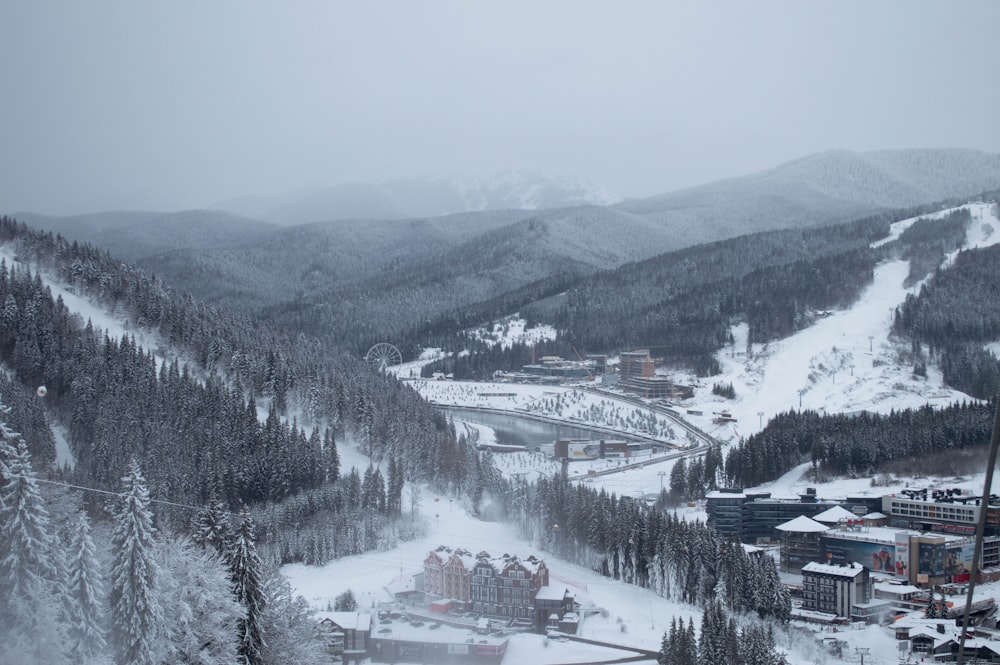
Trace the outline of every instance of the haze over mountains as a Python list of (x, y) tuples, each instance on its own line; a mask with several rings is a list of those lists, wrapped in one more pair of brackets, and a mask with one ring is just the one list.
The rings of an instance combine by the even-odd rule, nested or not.
[(535, 210), (583, 205), (609, 205), (620, 201), (621, 197), (598, 185), (583, 179), (566, 177), (549, 178), (533, 173), (508, 172), (489, 177), (458, 176), (446, 179), (397, 179), (379, 184), (351, 183), (300, 190), (276, 197), (249, 196), (221, 202), (208, 207), (282, 224), (291, 224), (348, 219), (393, 219), (440, 216), (465, 212), (513, 209)]
[[(175, 213), (115, 212), (61, 218), (18, 213), (26, 223), (103, 247), (203, 299), (257, 313), (267, 310), (318, 317), (317, 308), (337, 308), (336, 317), (368, 321), (383, 320), (371, 310), (397, 313), (385, 326), (405, 328), (470, 304), (484, 302), (560, 275), (587, 275), (694, 245), (773, 229), (808, 228), (856, 219), (868, 214), (976, 194), (1000, 187), (1000, 155), (965, 149), (932, 149), (860, 153), (828, 150), (762, 172), (649, 198), (606, 205), (570, 205), (571, 194), (581, 201), (594, 192), (518, 176), (460, 189), (458, 181), (415, 181), (365, 189), (379, 205), (352, 208), (357, 216), (370, 216), (381, 210), (403, 215), (407, 205), (438, 213), (451, 205), (482, 210), (394, 219), (332, 219), (343, 211), (346, 190), (336, 188), (278, 202), (268, 215), (284, 209), (283, 221), (320, 215), (331, 220), (287, 226), (226, 212), (202, 210)], [(559, 201), (563, 207), (537, 209), (550, 201)], [(319, 316), (323, 328), (334, 313)], [(558, 288), (558, 280), (537, 288)]]

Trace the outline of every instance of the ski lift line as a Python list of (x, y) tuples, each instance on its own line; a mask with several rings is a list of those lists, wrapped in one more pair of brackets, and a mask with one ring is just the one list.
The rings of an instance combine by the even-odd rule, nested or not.
[[(120, 492), (116, 492), (83, 486), (75, 485), (57, 481), (35, 478), (37, 482), (45, 483), (64, 487), (108, 495), (120, 498), (124, 498), (126, 495)], [(198, 511), (204, 510), (204, 507), (200, 507), (163, 500), (150, 498), (149, 502)], [(237, 516), (240, 514), (229, 511), (221, 511), (229, 515)]]

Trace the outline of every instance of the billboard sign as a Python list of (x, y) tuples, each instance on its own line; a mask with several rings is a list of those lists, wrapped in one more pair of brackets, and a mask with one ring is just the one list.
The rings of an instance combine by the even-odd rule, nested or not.
[(885, 572), (890, 573), (894, 572), (896, 559), (893, 545), (834, 538), (828, 538), (825, 545), (828, 551), (828, 557), (847, 564), (857, 562), (872, 571)]
[(894, 568), (893, 573), (897, 576), (907, 578), (909, 577), (910, 547), (909, 534), (903, 533), (896, 533), (895, 540), (895, 547)]
[(933, 576), (940, 576), (945, 574), (946, 560), (946, 547), (944, 543), (918, 543), (918, 573)]

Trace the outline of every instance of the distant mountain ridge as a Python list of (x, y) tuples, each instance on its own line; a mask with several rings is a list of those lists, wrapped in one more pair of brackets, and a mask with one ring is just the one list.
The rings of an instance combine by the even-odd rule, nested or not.
[(549, 178), (538, 174), (511, 171), (489, 177), (459, 176), (443, 179), (418, 178), (393, 180), (379, 184), (349, 183), (326, 187), (300, 190), (273, 198), (257, 196), (224, 201), (209, 207), (282, 224), (295, 224), (353, 219), (394, 219), (442, 216), (467, 212), (509, 210), (537, 210), (585, 205), (610, 205), (623, 200), (604, 187), (580, 178), (566, 177)]
[[(507, 209), (402, 219), (325, 221), (288, 227), (216, 211), (191, 211), (169, 215), (150, 213), (112, 213), (71, 218), (19, 217), (32, 225), (104, 247), (154, 272), (169, 283), (211, 303), (221, 302), (248, 312), (269, 313), (288, 325), (343, 331), (346, 339), (365, 340), (378, 323), (394, 330), (411, 329), (476, 303), (491, 301), (533, 284), (546, 285), (658, 256), (687, 247), (776, 229), (806, 229), (849, 221), (879, 212), (971, 196), (1000, 187), (1000, 155), (970, 150), (913, 150), (870, 153), (833, 151), (812, 155), (754, 174), (663, 195), (606, 206), (578, 205), (542, 210)], [(486, 187), (468, 187), (463, 205), (493, 205)], [(542, 187), (519, 189), (526, 202), (541, 204), (547, 197)]]
[(614, 206), (619, 210), (653, 219), (673, 228), (677, 232), (678, 247), (760, 231), (836, 223), (879, 211), (903, 208), (929, 202), (972, 195), (1000, 187), (1000, 155), (969, 149), (914, 149), (860, 153), (844, 150), (833, 150), (804, 157), (761, 172), (647, 198), (629, 200)]

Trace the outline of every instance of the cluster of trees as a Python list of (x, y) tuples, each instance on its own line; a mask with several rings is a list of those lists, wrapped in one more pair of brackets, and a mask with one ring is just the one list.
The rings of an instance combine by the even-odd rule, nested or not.
[(718, 481), (723, 469), (724, 464), (723, 455), (719, 443), (709, 447), (704, 456), (691, 458), (681, 458), (676, 461), (670, 472), (669, 494), (665, 498), (666, 505), (677, 505), (683, 502), (702, 499), (707, 492), (718, 488)]
[(960, 248), (964, 243), (968, 227), (971, 222), (971, 214), (967, 207), (952, 211), (943, 217), (918, 219), (901, 234), (898, 240), (898, 244), (902, 250), (902, 258), (908, 259), (910, 266), (909, 273), (904, 285), (909, 287), (940, 267), (947, 253)]
[(712, 393), (729, 399), (735, 399), (736, 393), (732, 383), (713, 383)]
[(726, 457), (724, 472), (727, 483), (733, 486), (752, 487), (777, 478), (798, 464), (810, 461), (819, 471), (837, 475), (872, 475), (887, 463), (951, 449), (957, 450), (986, 444), (990, 441), (995, 403), (962, 403), (942, 408), (921, 407), (882, 415), (865, 412), (857, 415), (826, 415), (808, 410), (783, 413), (772, 419), (762, 431), (752, 435), (732, 448)]
[(318, 337), (329, 337), (337, 345), (361, 355), (372, 343), (391, 340), (400, 348), (408, 351), (427, 346), (438, 346), (444, 337), (513, 313), (524, 304), (559, 292), (594, 269), (580, 261), (548, 253), (544, 238), (546, 231), (531, 220), (524, 220), (436, 252), (427, 251), (425, 259), (393, 261), (378, 273), (356, 282), (344, 279), (320, 282), (315, 289), (303, 290), (297, 298), (281, 297), (282, 302), (260, 309), (260, 317), (270, 323)]
[[(403, 460), (406, 477), (427, 482), (437, 488), (461, 485), (465, 479), (448, 475), (457, 471), (453, 465), (436, 465), (442, 456), (437, 447), (454, 448), (454, 433), (445, 420), (408, 387), (365, 366), (361, 359), (325, 338), (310, 337), (275, 328), (240, 313), (199, 303), (188, 295), (175, 293), (157, 279), (92, 248), (30, 229), (5, 216), (0, 219), (0, 241), (15, 243), (19, 259), (54, 272), (61, 280), (111, 310), (126, 313), (135, 325), (160, 336), (164, 344), (183, 354), (205, 376), (215, 372), (230, 385), (284, 416), (292, 409), (302, 410), (306, 424), (329, 423), (339, 435), (346, 432), (360, 437), (376, 460), (391, 455)], [(47, 373), (60, 371), (47, 355), (50, 350), (71, 353), (75, 337), (86, 331), (84, 323), (69, 316), (34, 275), (40, 299), (53, 300), (51, 320), (63, 327), (46, 326), (44, 320), (14, 337), (14, 349), (7, 339), (7, 352), (17, 365), (18, 380), (25, 385), (47, 384), (57, 395), (73, 377), (62, 375), (62, 382), (49, 381)], [(35, 313), (28, 301), (14, 293), (20, 319)], [(102, 338), (91, 344), (100, 352)], [(133, 380), (128, 371), (118, 378)]]
[(772, 627), (758, 622), (748, 622), (740, 629), (735, 618), (727, 614), (722, 604), (713, 600), (705, 609), (701, 623), (700, 637), (696, 634), (693, 621), (689, 619), (687, 626), (675, 617), (671, 621), (670, 630), (664, 634), (657, 662), (661, 665), (699, 665), (703, 663), (726, 663), (746, 665), (782, 665), (787, 662), (784, 657), (776, 652)]
[(70, 495), (63, 496), (55, 523), (51, 517), (23, 437), (0, 422), (0, 590), (4, 599), (0, 635), (8, 663), (84, 663), (113, 662), (131, 665), (170, 663), (226, 664), (236, 662), (257, 665), (264, 663), (321, 663), (326, 658), (303, 600), (293, 598), (288, 584), (276, 571), (265, 568), (256, 553), (252, 519), (244, 512), (234, 530), (219, 504), (200, 519), (199, 545), (156, 524), (148, 491), (137, 462), (130, 465), (95, 537), (88, 515)]
[(493, 490), (501, 493), (510, 518), (514, 519), (523, 534), (563, 559), (586, 566), (612, 578), (654, 591), (660, 596), (705, 607), (712, 600), (721, 598), (726, 608), (733, 613), (752, 613), (782, 621), (789, 619), (791, 607), (788, 592), (781, 584), (774, 560), (770, 557), (747, 553), (739, 543), (720, 540), (713, 529), (702, 523), (683, 521), (671, 513), (648, 509), (638, 501), (591, 489), (558, 474), (529, 484), (520, 479), (502, 482)]

